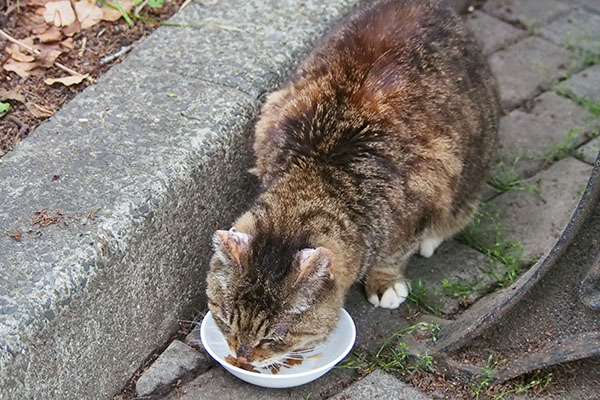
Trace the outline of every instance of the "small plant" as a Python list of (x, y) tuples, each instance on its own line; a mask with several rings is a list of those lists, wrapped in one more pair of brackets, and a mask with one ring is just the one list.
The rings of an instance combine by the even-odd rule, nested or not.
[(409, 293), (407, 299), (418, 307), (425, 309), (435, 315), (441, 315), (441, 311), (436, 307), (430, 304), (430, 299), (435, 296), (428, 291), (420, 279), (415, 283), (409, 283)]
[(573, 54), (575, 60), (571, 66), (571, 69), (582, 69), (592, 65), (600, 63), (600, 45), (594, 50), (590, 49), (593, 47), (590, 36), (587, 31), (587, 27), (582, 27), (585, 32), (582, 37), (575, 38), (572, 32), (567, 32), (564, 38), (564, 43), (566, 44), (566, 48)]
[(596, 101), (589, 99), (586, 97), (577, 95), (566, 83), (563, 82), (553, 85), (554, 92), (559, 95), (567, 98), (575, 102), (589, 111), (596, 116), (600, 116), (600, 101)]
[[(505, 239), (499, 218), (499, 212), (489, 205), (486, 210), (479, 210), (470, 226), (463, 231), (458, 238), (460, 242), (473, 248), (488, 256), (490, 260), (490, 272), (498, 282), (497, 284), (502, 287), (510, 286), (516, 279), (521, 271), (521, 259), (523, 247), (518, 241)], [(491, 227), (491, 237), (484, 241), (482, 238), (482, 220), (486, 220), (486, 225)]]
[(505, 359), (501, 359), (497, 356), (489, 355), (486, 365), (482, 367), (483, 375), (482, 379), (477, 383), (466, 382), (471, 389), (475, 395), (474, 399), (479, 400), (480, 396), (488, 389), (493, 381), (492, 375), (496, 371), (497, 367), (505, 363), (506, 361)]
[(480, 282), (476, 280), (472, 282), (468, 282), (464, 283), (456, 281), (451, 281), (447, 279), (442, 279), (442, 289), (445, 296), (456, 298), (461, 297), (467, 297), (474, 293), (476, 285)]
[(508, 165), (501, 161), (495, 167), (488, 182), (489, 185), (499, 194), (501, 194), (511, 190), (523, 190), (535, 192), (539, 190), (538, 186), (527, 184), (525, 180), (520, 178), (516, 170), (516, 165), (520, 158), (516, 158), (512, 165)]
[(531, 24), (526, 26), (527, 34), (530, 36), (537, 36), (540, 34), (539, 29), (539, 27), (535, 24)]
[(387, 338), (375, 354), (367, 355), (361, 353), (353, 352), (336, 368), (347, 369), (357, 369), (365, 373), (369, 373), (375, 369), (380, 369), (387, 372), (393, 371), (411, 374), (419, 370), (433, 371), (433, 357), (426, 353), (422, 355), (412, 355), (407, 344), (401, 341), (402, 338), (408, 335), (423, 333), (428, 333), (434, 342), (436, 339), (435, 334), (440, 328), (438, 324), (425, 322), (421, 322), (399, 331)]
[(553, 163), (569, 156), (570, 156), (576, 144), (575, 139), (583, 129), (578, 127), (570, 129), (567, 135), (567, 138), (558, 142), (546, 153), (541, 156), (545, 161), (549, 163)]
[(10, 104), (8, 103), (0, 102), (0, 113), (2, 113), (8, 110), (10, 106)]
[(534, 391), (542, 391), (552, 382), (553, 378), (553, 373), (548, 373), (541, 377), (535, 378), (524, 384), (518, 383), (513, 383), (511, 388), (507, 390), (503, 390), (500, 394), (494, 396), (492, 400), (503, 400), (505, 396), (512, 393), (521, 394), (528, 394)]

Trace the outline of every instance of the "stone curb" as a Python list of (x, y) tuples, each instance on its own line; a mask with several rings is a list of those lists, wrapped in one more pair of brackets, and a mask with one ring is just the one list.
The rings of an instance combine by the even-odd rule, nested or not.
[[(306, 2), (287, 0), (272, 3), (253, 1), (223, 2), (211, 7), (192, 3), (170, 21), (181, 27), (163, 27), (139, 44), (129, 57), (72, 101), (0, 161), (0, 282), (0, 383), (2, 399), (44, 398), (71, 399), (106, 399), (115, 394), (152, 351), (166, 342), (178, 319), (188, 317), (203, 300), (205, 271), (210, 253), (210, 239), (213, 229), (226, 227), (252, 197), (253, 182), (246, 172), (251, 164), (250, 140), (252, 123), (263, 93), (273, 88), (332, 21), (348, 11), (357, 0)], [(20, 232), (20, 241), (3, 233)]]

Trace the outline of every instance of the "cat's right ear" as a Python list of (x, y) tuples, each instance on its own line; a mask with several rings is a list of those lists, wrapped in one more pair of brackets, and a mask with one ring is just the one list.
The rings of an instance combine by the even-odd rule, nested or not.
[(236, 232), (233, 228), (228, 231), (222, 230), (217, 230), (213, 238), (213, 242), (216, 252), (225, 252), (229, 258), (239, 265), (240, 265), (241, 256), (248, 250), (250, 239), (250, 235), (240, 232)]

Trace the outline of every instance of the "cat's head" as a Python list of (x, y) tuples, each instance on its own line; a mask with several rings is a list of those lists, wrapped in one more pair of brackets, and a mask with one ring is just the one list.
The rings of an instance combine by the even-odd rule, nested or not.
[(214, 236), (214, 252), (207, 280), (208, 303), (215, 320), (236, 357), (244, 357), (256, 366), (266, 366), (325, 340), (337, 322), (341, 304), (332, 297), (335, 280), (333, 269), (334, 257), (331, 251), (323, 247), (311, 247), (303, 240), (276, 236), (271, 233), (251, 232), (238, 232), (233, 228), (228, 231), (217, 231)]

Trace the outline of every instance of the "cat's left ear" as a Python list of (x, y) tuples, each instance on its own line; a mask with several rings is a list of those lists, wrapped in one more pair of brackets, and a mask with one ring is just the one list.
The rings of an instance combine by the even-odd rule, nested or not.
[(236, 263), (240, 264), (241, 255), (248, 250), (250, 240), (250, 236), (248, 234), (240, 232), (236, 232), (234, 228), (232, 228), (228, 231), (222, 230), (217, 230), (214, 237), (214, 241), (216, 249), (214, 250), (219, 251), (219, 246), (223, 247), (233, 259)]
[(303, 281), (321, 281), (331, 280), (334, 278), (332, 270), (333, 254), (330, 250), (324, 247), (319, 247), (315, 248), (309, 248), (299, 251), (297, 255), (298, 259), (299, 272), (294, 282), (295, 285)]

